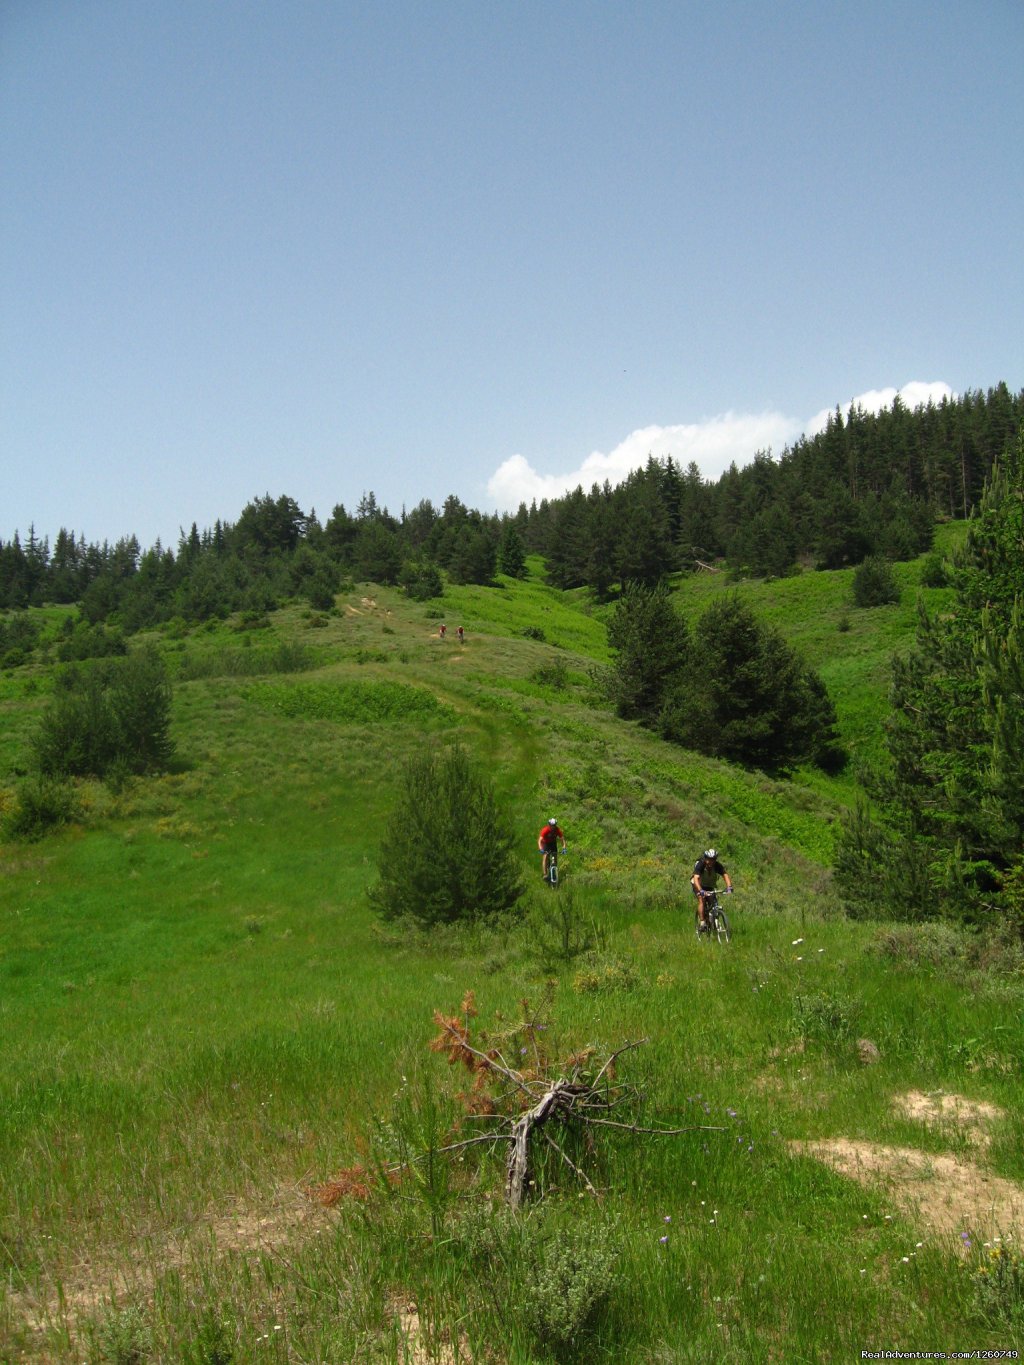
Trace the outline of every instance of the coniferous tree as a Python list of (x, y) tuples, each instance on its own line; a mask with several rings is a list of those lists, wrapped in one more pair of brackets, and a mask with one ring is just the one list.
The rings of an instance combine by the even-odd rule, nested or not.
[(822, 681), (788, 645), (778, 631), (764, 623), (735, 595), (714, 601), (701, 616), (693, 631), (692, 661), (672, 680), (659, 713), (659, 728), (666, 737), (701, 752), (772, 772), (785, 772), (804, 762), (815, 762), (835, 772), (846, 760), (838, 739), (835, 712)]
[(620, 716), (654, 724), (672, 681), (686, 666), (690, 638), (686, 623), (673, 608), (667, 585), (663, 582), (651, 587), (641, 583), (628, 583), (616, 606), (608, 625), (608, 640), (615, 657), (611, 675), (613, 697)]
[(505, 575), (514, 578), (521, 578), (525, 575), (526, 554), (522, 539), (514, 523), (509, 522), (504, 528), (497, 555), (497, 571)]
[[(893, 662), (892, 713), (887, 725), (890, 766), (867, 777), (867, 792), (874, 804), (845, 823), (837, 858), (837, 877), (853, 913), (875, 912), (881, 902), (909, 917), (947, 913), (978, 919), (998, 900), (1008, 872), (1019, 865), (1024, 851), (1024, 471), (1024, 437), (1020, 435), (1016, 449), (995, 472), (952, 573), (954, 601), (935, 617), (920, 607), (915, 649)], [(900, 883), (897, 877), (910, 864), (916, 875)]]
[(378, 878), (368, 893), (372, 905), (385, 920), (408, 918), (428, 927), (456, 921), (490, 919), (515, 908), (523, 892), (522, 869), (515, 855), (515, 832), (499, 806), (493, 787), (486, 775), (475, 767), (460, 745), (441, 753), (431, 750), (410, 760), (402, 775), (399, 793), (381, 841)]

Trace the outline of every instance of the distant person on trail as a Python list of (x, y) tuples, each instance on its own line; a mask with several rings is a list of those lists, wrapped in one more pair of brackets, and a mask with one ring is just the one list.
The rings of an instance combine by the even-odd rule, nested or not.
[(546, 880), (548, 873), (549, 854), (557, 848), (557, 842), (561, 840), (562, 852), (566, 851), (566, 842), (564, 834), (555, 817), (551, 817), (547, 823), (541, 828), (538, 838), (538, 848), (542, 854), (542, 876)]
[(460, 643), (464, 642), (464, 628), (460, 625), (457, 630), (458, 639)]
[(696, 862), (691, 880), (692, 890), (698, 901), (698, 908), (701, 929), (706, 931), (707, 921), (705, 899), (701, 893), (716, 890), (718, 876), (724, 877), (727, 893), (732, 891), (731, 879), (725, 867), (720, 861), (715, 848), (708, 848)]
[(446, 630), (447, 628), (445, 623), (441, 623), (439, 627), (439, 637), (443, 640), (446, 636)]

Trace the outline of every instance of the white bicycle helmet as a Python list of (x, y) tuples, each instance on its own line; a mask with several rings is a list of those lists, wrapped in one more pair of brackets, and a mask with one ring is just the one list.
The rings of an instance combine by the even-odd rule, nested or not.
[(713, 848), (710, 848), (704, 851), (704, 857), (709, 860), (715, 860), (717, 857), (717, 850)]

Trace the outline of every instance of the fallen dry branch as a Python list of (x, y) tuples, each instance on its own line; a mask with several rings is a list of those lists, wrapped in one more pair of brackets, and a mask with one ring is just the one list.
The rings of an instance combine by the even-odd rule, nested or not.
[(625, 1043), (600, 1062), (592, 1047), (560, 1063), (549, 1058), (540, 1039), (546, 1027), (523, 1001), (524, 1020), (500, 1041), (514, 1043), (520, 1055), (530, 1057), (530, 1066), (519, 1069), (509, 1063), (501, 1046), (475, 1045), (470, 1038), (470, 1020), (475, 1014), (471, 994), (463, 1002), (461, 1016), (434, 1015), (441, 1031), (430, 1047), (445, 1054), (452, 1065), (462, 1066), (475, 1077), (471, 1093), (461, 1097), (467, 1108), (466, 1119), (492, 1124), (492, 1131), (448, 1144), (437, 1151), (451, 1153), (474, 1145), (507, 1143), (504, 1195), (513, 1209), (521, 1206), (532, 1188), (533, 1148), (538, 1134), (590, 1193), (598, 1194), (590, 1178), (566, 1150), (564, 1139), (571, 1131), (603, 1126), (639, 1136), (677, 1136), (697, 1131), (723, 1131), (706, 1125), (675, 1128), (652, 1126), (609, 1117), (610, 1113), (643, 1099), (637, 1087), (616, 1080), (617, 1063), (623, 1055), (646, 1044), (647, 1038)]

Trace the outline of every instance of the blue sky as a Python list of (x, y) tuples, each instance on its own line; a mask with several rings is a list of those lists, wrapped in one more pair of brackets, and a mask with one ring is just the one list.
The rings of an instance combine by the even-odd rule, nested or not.
[(776, 453), (838, 404), (881, 404), (906, 385), (911, 399), (1023, 381), (1024, 7), (1019, 0), (659, 3), (466, 1), (0, 0), (0, 539), (67, 528), (98, 542), (131, 533), (175, 545), (180, 528), (235, 520), (251, 497), (286, 494), (322, 518), (371, 489), (392, 512), (452, 493), (487, 511), (608, 476), (614, 483), (650, 451), (696, 460), (708, 478), (770, 446)]

